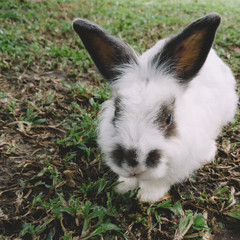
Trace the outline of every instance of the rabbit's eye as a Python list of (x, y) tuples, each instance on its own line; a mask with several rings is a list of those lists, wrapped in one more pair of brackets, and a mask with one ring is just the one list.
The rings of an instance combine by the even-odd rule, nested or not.
[(175, 99), (173, 99), (170, 103), (164, 104), (163, 104), (158, 112), (154, 121), (154, 123), (162, 133), (163, 132), (165, 137), (168, 138), (172, 137), (177, 135), (176, 120), (175, 122), (174, 115), (174, 105)]
[(166, 121), (166, 124), (168, 125), (172, 122), (173, 116), (172, 118), (172, 114), (168, 114), (168, 115), (165, 121)]

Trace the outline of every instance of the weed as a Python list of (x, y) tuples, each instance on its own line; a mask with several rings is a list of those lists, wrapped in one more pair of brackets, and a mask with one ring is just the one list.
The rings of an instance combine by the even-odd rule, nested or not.
[(0, 99), (4, 99), (8, 97), (7, 96), (6, 93), (4, 89), (2, 89), (0, 95)]
[(227, 215), (233, 218), (240, 220), (240, 205), (236, 205), (236, 207), (230, 211), (226, 213), (228, 214)]
[(72, 106), (77, 109), (81, 111), (81, 114), (79, 114), (73, 113), (69, 116), (73, 118), (73, 123), (72, 121), (71, 127), (69, 131), (67, 131), (65, 138), (57, 140), (57, 143), (66, 147), (74, 147), (85, 152), (87, 155), (87, 160), (90, 161), (91, 154), (96, 148), (95, 146), (97, 135), (95, 127), (95, 119), (94, 119), (92, 114), (88, 113), (85, 109), (81, 109), (79, 105), (77, 103), (73, 102), (72, 101)]
[(23, 224), (23, 228), (21, 232), (19, 233), (19, 237), (22, 237), (26, 235), (27, 234), (29, 234), (33, 236), (40, 233), (46, 229), (47, 225), (53, 221), (55, 219), (49, 219), (46, 221), (41, 225), (33, 226), (35, 225), (27, 224), (28, 223)]
[(13, 98), (11, 98), (8, 104), (6, 109), (7, 109), (8, 112), (12, 115), (15, 120), (16, 118), (15, 109), (16, 108), (17, 100), (18, 99)]
[(17, 149), (17, 147), (11, 144), (8, 145), (7, 153), (9, 154), (14, 153)]

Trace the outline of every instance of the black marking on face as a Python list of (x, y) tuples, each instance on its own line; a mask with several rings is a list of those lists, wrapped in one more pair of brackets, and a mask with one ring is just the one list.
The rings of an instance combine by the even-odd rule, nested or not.
[(177, 135), (176, 123), (174, 119), (174, 107), (175, 99), (174, 99), (169, 103), (167, 103), (162, 106), (158, 112), (155, 119), (154, 124), (156, 124), (160, 130), (164, 131), (164, 136), (168, 138), (172, 137)]
[(127, 163), (130, 167), (136, 167), (138, 165), (137, 158), (137, 153), (136, 149), (132, 148), (133, 149), (126, 149), (122, 146), (119, 143), (111, 153), (110, 155), (116, 165), (120, 167), (122, 166), (123, 162)]
[(121, 105), (121, 99), (120, 97), (116, 97), (114, 101), (114, 106), (115, 108), (113, 120), (112, 120), (115, 127), (115, 125), (116, 121), (120, 118), (121, 114), (121, 108), (122, 110)]
[(130, 149), (126, 151), (125, 154), (125, 159), (129, 166), (134, 167), (138, 165), (137, 158), (137, 153), (136, 149)]
[(147, 167), (152, 167), (152, 168), (157, 166), (160, 161), (161, 157), (161, 153), (160, 150), (156, 149), (152, 150), (148, 153), (146, 160), (146, 163)]
[(120, 167), (122, 165), (124, 158), (124, 154), (125, 150), (124, 147), (119, 144), (117, 145), (116, 145), (115, 149), (112, 151), (110, 155), (116, 165)]

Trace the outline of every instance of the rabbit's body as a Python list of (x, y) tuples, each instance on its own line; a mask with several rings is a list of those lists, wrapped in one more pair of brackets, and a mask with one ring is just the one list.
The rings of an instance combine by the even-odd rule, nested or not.
[[(156, 201), (169, 189), (170, 185), (181, 181), (188, 177), (192, 172), (200, 167), (203, 162), (207, 162), (214, 158), (216, 149), (215, 140), (223, 125), (233, 120), (236, 109), (236, 103), (237, 99), (234, 93), (235, 81), (231, 71), (216, 54), (214, 50), (211, 50), (205, 63), (196, 77), (191, 81), (186, 89), (182, 86), (178, 84), (174, 78), (164, 76), (159, 72), (152, 75), (151, 66), (146, 66), (145, 58), (149, 57), (150, 51), (140, 57), (138, 61), (139, 65), (132, 69), (126, 69), (121, 78), (121, 82), (117, 82), (112, 86), (113, 91), (117, 93), (126, 109), (122, 116), (119, 116), (118, 122), (115, 127), (112, 123), (115, 109), (114, 98), (104, 103), (102, 112), (100, 117), (99, 132), (99, 144), (104, 153), (110, 153), (118, 142), (125, 143), (126, 148), (137, 148), (139, 152), (139, 162), (142, 155), (142, 162), (143, 164), (147, 154), (153, 149), (161, 149), (165, 158), (162, 162), (164, 163), (165, 167), (151, 169), (139, 177), (133, 177), (129, 179), (128, 172), (122, 169), (114, 169), (112, 165), (111, 168), (122, 176), (119, 180), (125, 181), (116, 187), (119, 192), (125, 192), (140, 186), (140, 198), (144, 201)], [(159, 107), (166, 101), (170, 100), (175, 97), (174, 121), (176, 122), (176, 128), (171, 136), (167, 138), (158, 133), (158, 127), (153, 124)], [(105, 158), (108, 164), (111, 165), (111, 156), (105, 154)]]
[[(174, 53), (178, 58), (172, 61), (168, 55), (164, 55), (169, 42), (175, 42), (168, 38), (162, 40), (139, 57), (128, 49), (133, 61), (127, 61), (113, 70), (117, 72), (111, 85), (113, 93), (113, 98), (105, 102), (99, 121), (99, 135), (98, 142), (105, 156), (105, 161), (110, 168), (119, 175), (120, 183), (115, 190), (121, 193), (140, 187), (138, 198), (143, 201), (157, 201), (169, 190), (170, 186), (185, 179), (204, 162), (214, 159), (216, 148), (215, 140), (224, 124), (232, 121), (236, 110), (237, 98), (235, 91), (235, 80), (230, 69), (216, 54), (214, 50), (210, 50), (204, 61), (198, 60), (198, 64), (202, 61), (202, 65), (192, 73), (192, 58), (202, 53), (197, 52), (190, 54), (184, 50), (194, 39), (199, 38), (202, 42), (202, 29), (199, 34), (194, 32), (190, 40), (184, 40), (181, 46), (177, 46)], [(191, 24), (181, 38), (188, 37), (189, 28), (192, 32)], [(100, 70), (102, 66), (98, 66), (98, 60), (95, 55), (91, 55)], [(106, 75), (116, 73), (112, 71), (105, 73), (105, 68), (102, 72)], [(209, 16), (216, 20), (217, 16)], [(171, 52), (172, 46), (166, 50)]]

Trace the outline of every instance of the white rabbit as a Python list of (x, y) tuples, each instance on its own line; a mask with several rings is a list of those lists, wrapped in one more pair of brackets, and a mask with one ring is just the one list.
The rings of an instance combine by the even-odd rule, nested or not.
[(138, 198), (142, 201), (149, 201), (154, 202), (160, 200), (172, 185), (184, 180), (195, 170), (199, 168), (203, 162), (209, 161), (214, 158), (216, 149), (215, 140), (223, 125), (233, 120), (236, 111), (238, 98), (235, 89), (235, 79), (230, 69), (216, 54), (211, 48), (216, 30), (220, 23), (221, 19), (220, 15), (216, 13), (210, 13), (187, 26), (183, 31), (176, 35), (160, 40), (157, 44), (140, 56), (127, 45), (121, 41), (111, 36), (104, 30), (98, 26), (84, 19), (77, 19), (73, 21), (73, 26), (100, 72), (110, 84), (113, 94), (112, 98), (104, 103), (102, 109), (99, 120), (99, 131), (98, 142), (104, 154), (106, 164), (118, 175), (121, 182), (116, 188), (117, 192), (122, 193), (140, 187)]

